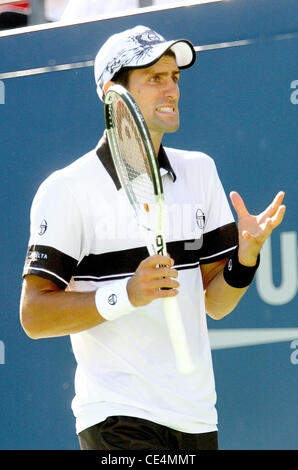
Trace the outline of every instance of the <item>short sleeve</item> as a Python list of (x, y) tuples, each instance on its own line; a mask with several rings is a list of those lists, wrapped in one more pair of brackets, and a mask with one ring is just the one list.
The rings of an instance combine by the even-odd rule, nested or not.
[(66, 288), (76, 267), (81, 255), (81, 240), (82, 224), (80, 211), (74, 196), (66, 182), (59, 175), (57, 171), (41, 184), (34, 198), (31, 209), (30, 220), (30, 235), (29, 244), (24, 267), (23, 276), (32, 274), (46, 278), (57, 284), (62, 289)]

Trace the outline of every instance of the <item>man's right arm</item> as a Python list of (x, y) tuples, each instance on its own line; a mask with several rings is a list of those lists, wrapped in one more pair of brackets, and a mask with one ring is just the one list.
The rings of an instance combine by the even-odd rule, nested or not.
[(95, 326), (106, 320), (100, 315), (96, 307), (95, 300), (95, 292), (72, 292), (61, 290), (56, 284), (51, 281), (41, 277), (33, 275), (29, 275), (24, 278), (21, 297), (20, 310), (20, 318), (22, 326), (28, 336), (34, 339), (62, 336), (76, 333)]
[[(80, 332), (98, 325), (107, 320), (98, 312), (95, 301), (95, 291), (83, 292), (74, 292), (61, 290), (56, 284), (49, 280), (35, 275), (28, 275), (24, 278), (20, 306), (20, 317), (22, 326), (28, 336), (34, 339), (63, 336)], [(132, 306), (137, 307), (145, 305), (157, 298), (174, 296), (178, 293), (177, 288), (179, 284), (175, 279), (179, 274), (173, 267), (173, 260), (164, 256), (156, 255), (147, 258), (140, 263), (135, 273), (127, 282), (127, 294)], [(171, 289), (164, 290), (160, 287), (170, 287)]]

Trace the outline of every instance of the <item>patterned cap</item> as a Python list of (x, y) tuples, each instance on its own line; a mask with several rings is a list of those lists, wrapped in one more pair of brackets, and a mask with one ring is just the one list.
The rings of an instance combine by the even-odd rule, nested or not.
[(144, 26), (136, 26), (136, 27), (111, 36), (100, 49), (95, 60), (94, 70), (98, 96), (103, 101), (103, 87), (105, 83), (112, 79), (115, 74), (122, 68), (145, 68), (155, 63), (167, 50), (171, 49), (175, 54), (177, 66), (181, 69), (189, 67), (193, 65), (196, 59), (196, 53), (192, 44), (188, 40), (182, 39), (178, 40), (166, 41), (161, 35), (149, 28)]

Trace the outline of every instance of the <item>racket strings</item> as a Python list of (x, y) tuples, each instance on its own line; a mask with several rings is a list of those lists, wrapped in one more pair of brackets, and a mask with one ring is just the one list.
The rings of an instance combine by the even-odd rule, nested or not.
[(121, 157), (119, 164), (119, 168), (122, 174), (122, 178), (129, 187), (134, 196), (134, 200), (148, 213), (155, 203), (155, 196), (153, 187), (151, 174), (146, 154), (146, 150), (141, 137), (128, 108), (122, 100), (116, 96), (115, 98), (116, 102), (113, 107), (114, 112), (113, 115), (114, 128), (116, 133), (119, 150)]

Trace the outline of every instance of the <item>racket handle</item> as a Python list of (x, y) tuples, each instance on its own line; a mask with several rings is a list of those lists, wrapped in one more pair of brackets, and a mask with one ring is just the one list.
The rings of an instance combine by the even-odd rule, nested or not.
[(194, 365), (190, 353), (186, 336), (185, 330), (182, 319), (177, 299), (174, 297), (168, 297), (163, 300), (164, 311), (170, 337), (174, 351), (178, 370), (182, 374), (186, 374), (191, 373), (194, 369)]

